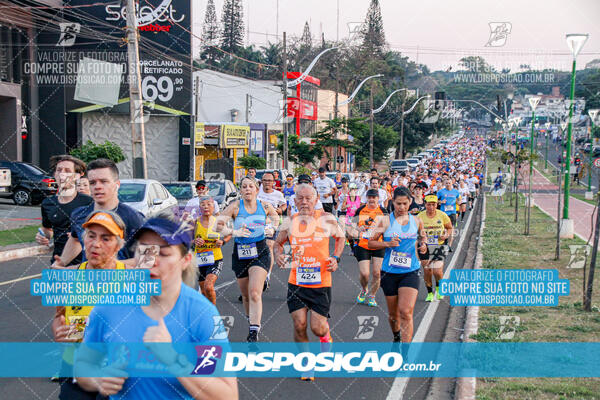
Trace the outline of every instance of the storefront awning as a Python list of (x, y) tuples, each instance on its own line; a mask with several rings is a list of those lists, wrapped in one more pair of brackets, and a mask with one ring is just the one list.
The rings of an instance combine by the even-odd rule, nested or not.
[[(92, 105), (79, 108), (71, 110), (68, 112), (83, 113), (90, 112), (105, 109), (110, 112), (120, 114), (129, 114), (129, 98), (119, 99), (117, 105), (111, 107), (102, 105)], [(190, 114), (161, 105), (146, 101), (143, 101), (144, 106), (150, 109), (172, 115), (181, 116), (188, 115)]]

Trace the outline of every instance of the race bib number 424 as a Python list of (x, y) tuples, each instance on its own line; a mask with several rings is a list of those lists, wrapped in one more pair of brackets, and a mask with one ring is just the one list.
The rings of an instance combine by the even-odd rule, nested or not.
[(320, 267), (303, 267), (299, 266), (296, 270), (296, 281), (298, 285), (317, 285), (321, 284), (321, 274)]

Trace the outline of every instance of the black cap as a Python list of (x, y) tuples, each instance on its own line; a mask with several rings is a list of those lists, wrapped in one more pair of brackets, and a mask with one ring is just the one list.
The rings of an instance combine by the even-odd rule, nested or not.
[(206, 186), (206, 181), (204, 180), (201, 180), (197, 181), (197, 182), (195, 187), (198, 188), (200, 186)]
[(299, 184), (304, 183), (312, 183), (312, 181), (309, 175), (305, 174), (302, 174), (298, 176), (298, 180), (297, 178)]
[(376, 189), (370, 189), (366, 192), (366, 196), (369, 197), (379, 197), (379, 191)]

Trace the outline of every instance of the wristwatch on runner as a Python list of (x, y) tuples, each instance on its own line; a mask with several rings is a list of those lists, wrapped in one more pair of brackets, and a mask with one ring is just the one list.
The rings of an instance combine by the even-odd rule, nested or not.
[(340, 262), (340, 257), (333, 255), (332, 258), (334, 258), (339, 265)]

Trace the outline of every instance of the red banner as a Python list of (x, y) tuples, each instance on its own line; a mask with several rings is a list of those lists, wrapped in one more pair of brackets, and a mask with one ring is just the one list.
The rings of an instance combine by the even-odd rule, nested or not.
[(317, 120), (318, 112), (317, 103), (311, 101), (295, 98), (288, 98), (287, 115), (290, 117), (303, 119), (310, 120)]

